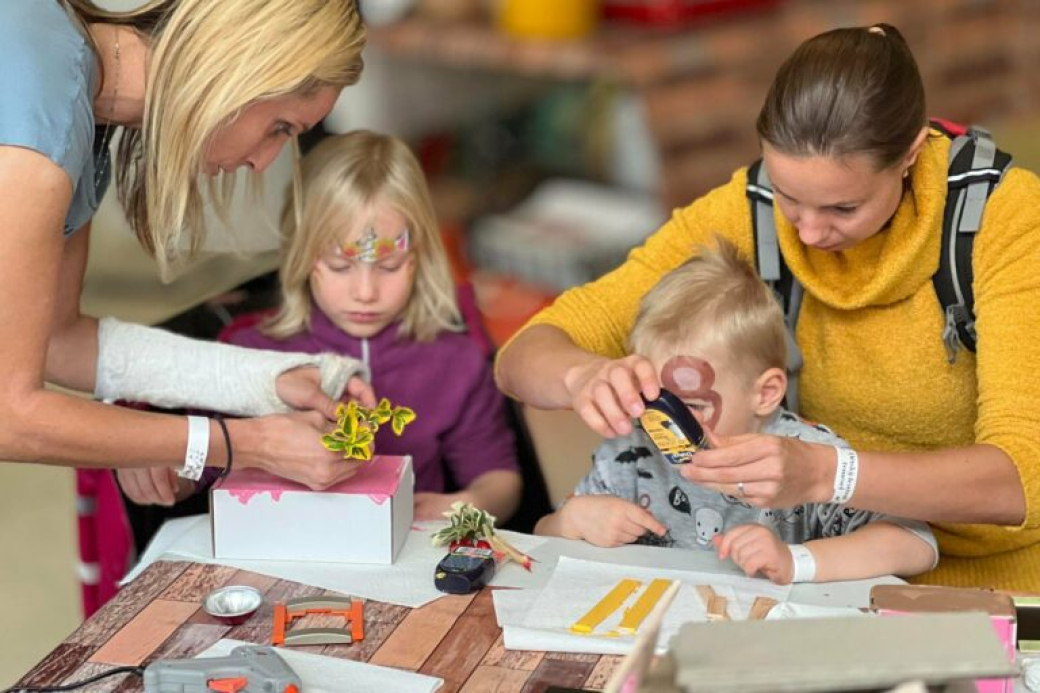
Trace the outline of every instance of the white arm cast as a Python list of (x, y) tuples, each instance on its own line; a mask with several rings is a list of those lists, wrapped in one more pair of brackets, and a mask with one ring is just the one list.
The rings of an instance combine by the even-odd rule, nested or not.
[(301, 366), (318, 366), (323, 391), (332, 398), (339, 398), (351, 377), (371, 378), (367, 368), (360, 360), (333, 354), (310, 354), (261, 350), (191, 339), (159, 329), (121, 322), (112, 317), (99, 320), (98, 337), (98, 356), (95, 397), (107, 401), (118, 399), (146, 402), (164, 408), (197, 407), (239, 416), (258, 416), (292, 411), (276, 394), (275, 380), (282, 373)]

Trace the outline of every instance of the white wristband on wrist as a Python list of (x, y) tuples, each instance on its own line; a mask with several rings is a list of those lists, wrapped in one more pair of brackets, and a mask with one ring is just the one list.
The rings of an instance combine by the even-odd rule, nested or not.
[(178, 472), (178, 476), (195, 481), (199, 479), (203, 471), (208, 454), (210, 430), (208, 418), (200, 416), (188, 416), (188, 438), (183, 469)]
[(834, 484), (834, 492), (830, 502), (838, 504), (845, 504), (850, 501), (855, 490), (858, 477), (859, 460), (856, 451), (850, 448), (835, 447), (837, 454), (837, 463)]
[(806, 546), (798, 544), (789, 544), (788, 548), (791, 554), (793, 561), (793, 572), (792, 583), (810, 583), (814, 581), (816, 572), (816, 563), (813, 555), (810, 549)]

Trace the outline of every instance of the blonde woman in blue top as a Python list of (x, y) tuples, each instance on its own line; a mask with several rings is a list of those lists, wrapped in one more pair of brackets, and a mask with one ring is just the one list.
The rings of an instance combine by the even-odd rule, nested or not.
[[(171, 493), (170, 475), (178, 467), (186, 475), (227, 463), (225, 436), (236, 465), (260, 467), (320, 489), (352, 473), (319, 445), (319, 434), (341, 393), (370, 400), (363, 367), (351, 359), (303, 354), (274, 354), (201, 343), (140, 326), (80, 315), (79, 300), (88, 247), (89, 223), (111, 179), (115, 180), (132, 228), (165, 277), (198, 248), (204, 236), (202, 187), (209, 181), (221, 206), (220, 175), (263, 171), (289, 140), (321, 121), (344, 88), (359, 79), (365, 34), (353, 0), (155, 0), (130, 13), (105, 12), (88, 0), (4, 0), (0, 10), (0, 284), (0, 459), (84, 466), (152, 467), (156, 487)], [(135, 399), (167, 407), (190, 406), (233, 412), (246, 418), (227, 422), (226, 433), (214, 422), (110, 407), (43, 387), (45, 381), (93, 394), (99, 399)], [(121, 131), (119, 155), (110, 162), (108, 142)]]

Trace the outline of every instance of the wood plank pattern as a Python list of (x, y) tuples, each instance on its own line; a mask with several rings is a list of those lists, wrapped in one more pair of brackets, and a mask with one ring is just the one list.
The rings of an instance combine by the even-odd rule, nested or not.
[(444, 636), (473, 599), (472, 595), (464, 596), (450, 595), (414, 610), (405, 617), (400, 626), (375, 653), (370, 660), (371, 663), (414, 671), (419, 669)]
[(325, 647), (322, 653), (331, 656), (363, 662), (368, 662), (374, 654), (384, 643), (410, 612), (410, 608), (379, 602), (365, 601), (365, 639), (359, 643), (353, 643), (349, 645), (329, 645)]
[(602, 690), (621, 662), (623, 658), (619, 656), (606, 655), (599, 658), (586, 682), (585, 680), (584, 688), (592, 690)]
[(461, 687), (497, 640), (501, 630), (497, 625), (491, 590), (481, 590), (446, 635), (442, 639), (430, 657), (420, 669), (420, 673), (442, 678), (447, 688), (456, 689)]
[(90, 662), (114, 665), (139, 665), (182, 625), (199, 608), (197, 604), (164, 600), (159, 599), (152, 602), (130, 621), (90, 657)]
[(217, 588), (228, 584), (229, 579), (241, 571), (234, 568), (223, 566), (214, 566), (199, 564), (191, 564), (178, 579), (159, 595), (160, 599), (172, 601), (201, 603), (207, 594)]
[[(143, 688), (141, 678), (133, 674), (126, 673), (108, 677), (90, 685), (75, 689), (79, 693), (106, 693), (118, 690), (125, 686), (132, 690), (139, 691)], [(78, 682), (113, 669), (111, 665), (101, 663), (85, 662), (59, 683), (66, 684)]]
[(487, 653), (480, 665), (520, 670), (533, 671), (540, 663), (544, 656), (544, 652), (537, 652), (514, 650), (506, 650), (504, 646), (504, 637), (500, 634), (494, 644)]
[[(310, 586), (219, 566), (161, 561), (154, 564), (22, 678), (18, 685), (46, 686), (79, 681), (123, 664), (146, 665), (155, 660), (193, 657), (223, 637), (261, 644), (269, 643), (274, 602), (295, 598), (336, 594)], [(542, 692), (550, 685), (601, 689), (620, 658), (593, 655), (507, 651), (495, 619), (491, 589), (474, 595), (449, 596), (417, 609), (370, 601), (365, 602), (365, 640), (349, 645), (314, 646), (301, 649), (335, 657), (400, 668), (443, 678), (445, 693), (496, 691), (503, 693)], [(201, 610), (201, 601), (209, 590), (228, 584), (246, 584), (257, 588), (266, 597), (262, 606), (247, 622), (233, 627), (215, 621)], [(140, 676), (120, 674), (80, 690), (125, 693), (142, 690)], [(300, 620), (297, 626), (337, 625), (343, 620), (336, 617), (311, 616)]]
[(184, 562), (168, 562), (162, 561), (154, 564), (128, 586), (119, 593), (119, 598), (112, 600), (84, 623), (66, 639), (66, 643), (100, 646), (181, 575), (192, 564)]
[(180, 659), (193, 657), (211, 646), (225, 636), (230, 627), (223, 625), (214, 625), (186, 623), (180, 627), (156, 649), (143, 659), (143, 663), (147, 664), (159, 659)]
[[(543, 693), (548, 686), (553, 685), (575, 688), (581, 688), (584, 683), (590, 676), (595, 665), (595, 661), (587, 661), (559, 658), (551, 658), (547, 655), (531, 675), (523, 689), (523, 693)], [(594, 660), (598, 659), (598, 656), (587, 656)]]
[[(521, 693), (528, 680), (530, 672), (521, 670), (511, 669), (503, 667), (481, 665), (476, 668), (463, 687), (459, 690), (463, 693), (486, 693), (490, 691), (497, 693)], [(445, 690), (456, 690), (445, 686)]]
[(56, 681), (62, 680), (71, 674), (93, 652), (94, 648), (90, 646), (67, 643), (61, 643), (47, 657), (39, 663), (17, 682), (17, 687), (32, 686), (41, 686)]

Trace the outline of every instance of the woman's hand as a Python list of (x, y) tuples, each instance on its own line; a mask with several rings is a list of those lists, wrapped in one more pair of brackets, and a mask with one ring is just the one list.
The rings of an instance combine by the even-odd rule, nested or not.
[(631, 355), (620, 359), (612, 360), (597, 358), (569, 369), (564, 376), (564, 382), (571, 399), (571, 405), (588, 426), (602, 436), (609, 438), (630, 434), (632, 430), (631, 418), (640, 416), (645, 409), (640, 394), (650, 400), (658, 398), (660, 387), (655, 367), (647, 358), (637, 355)]
[(581, 539), (598, 546), (614, 547), (632, 543), (649, 532), (662, 537), (668, 530), (649, 511), (630, 501), (610, 495), (573, 496), (558, 510), (560, 534), (566, 538)]
[(235, 466), (249, 466), (261, 468), (280, 477), (298, 482), (314, 490), (324, 490), (353, 476), (367, 462), (343, 459), (340, 453), (331, 452), (322, 445), (321, 438), (330, 428), (324, 416), (315, 411), (287, 413), (251, 419), (227, 420), (235, 456)]
[(729, 558), (750, 577), (760, 574), (777, 584), (784, 585), (791, 583), (794, 573), (794, 564), (791, 552), (783, 541), (770, 529), (762, 525), (755, 524), (739, 525), (714, 539), (719, 559), (724, 560)]
[[(334, 421), (336, 408), (339, 402), (325, 394), (321, 387), (321, 376), (317, 367), (307, 366), (289, 370), (279, 375), (276, 381), (276, 393), (288, 406), (301, 411), (318, 411), (329, 421)], [(363, 406), (371, 408), (376, 406), (376, 400), (371, 385), (356, 375), (348, 381), (342, 397), (358, 401)]]
[(836, 453), (833, 446), (806, 442), (794, 438), (762, 434), (751, 434), (728, 437), (718, 436), (704, 426), (710, 449), (697, 451), (691, 463), (678, 466), (679, 473), (689, 481), (738, 498), (757, 508), (786, 508), (810, 502), (825, 502), (831, 500), (836, 464)]
[(116, 470), (116, 478), (125, 495), (133, 502), (140, 505), (154, 505), (171, 506), (176, 502), (189, 496), (195, 490), (193, 481), (179, 477), (174, 469), (166, 467), (154, 467), (152, 468), (121, 468)]

